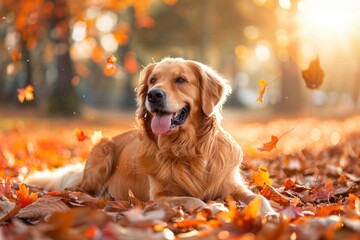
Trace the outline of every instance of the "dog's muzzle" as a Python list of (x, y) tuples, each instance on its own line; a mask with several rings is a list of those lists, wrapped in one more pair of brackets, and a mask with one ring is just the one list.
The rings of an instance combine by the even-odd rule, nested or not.
[(166, 109), (166, 93), (161, 89), (151, 89), (147, 94), (147, 101), (149, 109), (148, 109), (151, 113), (153, 115), (151, 123), (151, 128), (153, 133), (159, 135), (168, 133), (176, 127), (182, 125), (186, 120), (190, 111), (189, 106), (185, 106), (178, 111), (174, 112), (170, 112), (170, 111)]

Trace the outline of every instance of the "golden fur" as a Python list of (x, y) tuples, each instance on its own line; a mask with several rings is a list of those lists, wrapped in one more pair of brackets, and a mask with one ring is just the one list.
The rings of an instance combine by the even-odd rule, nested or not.
[[(138, 104), (137, 115), (138, 129), (122, 134), (111, 139), (103, 139), (92, 150), (87, 161), (79, 188), (94, 195), (98, 195), (106, 193), (117, 199), (127, 200), (131, 191), (135, 197), (143, 201), (151, 199), (162, 199), (174, 196), (188, 196), (198, 198), (202, 200), (213, 200), (231, 195), (237, 200), (247, 203), (257, 196), (248, 189), (240, 173), (240, 167), (243, 156), (241, 148), (234, 140), (220, 125), (221, 118), (220, 111), (226, 97), (230, 93), (230, 89), (225, 80), (210, 68), (198, 62), (176, 58), (167, 58), (159, 62), (148, 65), (142, 72), (136, 92)], [(166, 94), (165, 109), (170, 112), (177, 112), (187, 105), (190, 109), (187, 119), (182, 125), (177, 126), (166, 134), (154, 134), (151, 128), (151, 122), (154, 115), (149, 109), (148, 94), (151, 89), (162, 89)], [(266, 199), (260, 196), (262, 200), (261, 212), (266, 213), (274, 213)], [(180, 77), (186, 81), (176, 81)]]

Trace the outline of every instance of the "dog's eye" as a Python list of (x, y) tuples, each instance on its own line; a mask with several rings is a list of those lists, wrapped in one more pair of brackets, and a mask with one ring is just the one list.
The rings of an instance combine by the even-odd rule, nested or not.
[(184, 78), (180, 77), (178, 77), (177, 79), (176, 77), (175, 83), (177, 83), (181, 84), (187, 82)]
[(154, 84), (156, 82), (156, 78), (151, 78), (149, 82), (152, 84)]

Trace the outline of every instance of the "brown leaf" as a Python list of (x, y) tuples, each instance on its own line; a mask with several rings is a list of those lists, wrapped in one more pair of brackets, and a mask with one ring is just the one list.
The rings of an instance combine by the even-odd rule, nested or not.
[(25, 218), (36, 219), (45, 217), (56, 212), (61, 212), (71, 209), (61, 200), (62, 198), (63, 197), (55, 196), (45, 196), (43, 197), (38, 199), (37, 201), (30, 205), (20, 210), (18, 214), (17, 215), (18, 218)]
[(302, 77), (304, 78), (306, 85), (307, 88), (312, 89), (318, 89), (321, 85), (323, 82), (324, 76), (324, 72), (321, 67), (320, 64), (319, 58), (318, 56), (315, 60), (311, 61), (310, 65), (309, 65), (308, 69), (302, 71)]

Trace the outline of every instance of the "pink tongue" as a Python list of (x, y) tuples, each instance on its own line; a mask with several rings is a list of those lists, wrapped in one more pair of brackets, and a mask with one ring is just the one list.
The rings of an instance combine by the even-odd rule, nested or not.
[(164, 115), (156, 115), (152, 118), (151, 127), (154, 134), (164, 134), (168, 132), (170, 128), (171, 122), (172, 114), (168, 114)]

